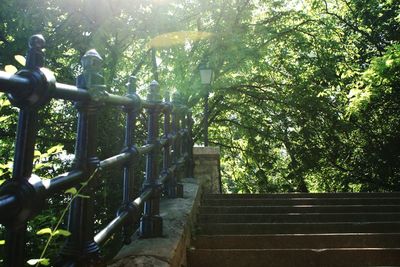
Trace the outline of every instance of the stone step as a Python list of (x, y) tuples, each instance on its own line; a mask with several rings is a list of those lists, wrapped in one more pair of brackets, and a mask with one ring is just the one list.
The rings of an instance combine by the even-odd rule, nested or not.
[(337, 233), (333, 234), (281, 234), (259, 235), (200, 235), (192, 242), (191, 246), (196, 248), (219, 249), (293, 249), (297, 248), (312, 249), (335, 248), (373, 248), (387, 248), (400, 247), (400, 233), (382, 233), (378, 234), (368, 233), (361, 233), (357, 234), (351, 233)]
[(317, 222), (365, 222), (400, 221), (400, 212), (395, 213), (381, 212), (379, 213), (287, 213), (283, 214), (279, 213), (263, 214), (205, 214), (201, 213), (198, 218), (199, 223), (270, 223), (297, 223), (304, 222), (302, 223)]
[(392, 197), (400, 197), (400, 192), (361, 192), (357, 193), (341, 192), (335, 193), (278, 193), (256, 194), (205, 194), (202, 199), (233, 199), (266, 198), (325, 198), (368, 198), (378, 198), (385, 197), (383, 198)]
[(207, 206), (278, 206), (282, 205), (286, 206), (291, 205), (400, 205), (400, 197), (383, 197), (381, 198), (255, 198), (233, 199), (205, 199), (202, 201), (202, 205)]
[(204, 235), (211, 235), (215, 234), (220, 235), (260, 234), (289, 234), (293, 233), (298, 234), (325, 233), (383, 233), (400, 232), (400, 222), (341, 222), (337, 223), (211, 223), (203, 224), (199, 223), (197, 226), (198, 233)]
[(200, 213), (205, 214), (238, 214), (273, 213), (346, 213), (369, 212), (400, 212), (400, 205), (286, 205), (278, 206), (274, 205), (268, 206), (216, 206), (218, 205), (213, 206), (201, 205), (199, 211)]
[(394, 193), (319, 193), (305, 194), (301, 193), (289, 194), (228, 195), (210, 194), (204, 196), (198, 218), (197, 231), (198, 235), (192, 243), (188, 253), (188, 267), (207, 266), (207, 267), (276, 266), (317, 267), (336, 266), (340, 267), (353, 266), (400, 266), (400, 192)]
[(193, 249), (188, 251), (188, 257), (189, 267), (246, 267), (250, 266), (255, 267), (285, 267), (289, 266), (294, 267), (348, 267), (371, 266), (400, 266), (400, 248), (345, 248), (343, 249), (322, 249), (318, 250), (304, 249), (213, 249)]

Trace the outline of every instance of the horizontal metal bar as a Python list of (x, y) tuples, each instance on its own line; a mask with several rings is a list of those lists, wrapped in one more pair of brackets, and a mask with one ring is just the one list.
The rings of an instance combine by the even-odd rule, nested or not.
[(27, 78), (19, 76), (2, 71), (0, 71), (0, 90), (1, 92), (10, 93), (14, 92), (18, 90), (19, 91), (24, 90), (29, 91), (31, 86), (30, 84), (30, 80)]
[[(79, 88), (75, 86), (61, 83), (56, 83), (56, 89), (52, 92), (52, 96), (59, 99), (79, 101), (88, 100), (94, 100), (91, 94), (85, 89)], [(110, 94), (106, 94), (102, 95), (99, 95), (99, 98), (98, 102), (102, 102), (113, 105), (119, 105), (121, 106), (132, 105), (136, 102), (129, 97)]]
[(124, 152), (124, 153), (119, 154), (106, 159), (101, 161), (99, 165), (100, 168), (107, 168), (111, 167), (115, 165), (122, 164), (126, 162), (136, 155), (133, 153)]
[(146, 145), (139, 147), (136, 149), (137, 153), (133, 154), (126, 152), (122, 153), (101, 161), (99, 167), (102, 168), (106, 168), (111, 167), (115, 165), (122, 164), (131, 159), (131, 157), (142, 155), (149, 153), (154, 149), (155, 149), (156, 145), (152, 144), (146, 144)]
[(99, 246), (103, 245), (117, 230), (121, 228), (124, 222), (128, 217), (129, 213), (128, 211), (123, 211), (116, 217), (104, 228), (98, 233), (95, 235), (94, 240)]
[[(60, 99), (77, 101), (90, 100), (94, 100), (91, 95), (87, 90), (71, 85), (60, 83), (56, 83), (56, 89), (52, 95), (55, 98)], [(98, 102), (102, 102), (113, 105), (120, 106), (130, 106), (136, 104), (135, 100), (129, 97), (117, 95), (107, 93), (99, 96)], [(145, 100), (141, 100), (141, 105), (145, 108), (153, 108), (158, 106), (162, 108), (167, 105), (164, 103), (158, 103), (152, 102)]]
[(142, 206), (145, 201), (148, 200), (153, 193), (153, 188), (149, 188), (146, 190), (138, 197), (132, 202), (133, 204), (138, 206)]
[[(32, 176), (29, 180), (29, 182), (35, 190), (37, 198), (41, 199), (45, 199), (49, 197), (55, 193), (69, 188), (77, 185), (80, 181), (83, 175), (82, 171), (78, 170), (66, 173), (51, 179), (42, 179), (37, 176)], [(16, 196), (12, 195), (6, 195), (0, 197), (0, 213), (3, 218), (12, 218), (15, 214), (19, 212), (21, 205), (20, 201)], [(34, 201), (37, 199), (29, 199), (29, 201)]]
[[(142, 155), (149, 153), (158, 146), (151, 144), (146, 144), (146, 145), (136, 148), (137, 153), (133, 154), (126, 152), (117, 155), (101, 161), (99, 167), (102, 168), (106, 168), (111, 167), (115, 165), (121, 164), (125, 162), (135, 156)], [(166, 139), (161, 139), (163, 141), (169, 141)]]
[(160, 138), (159, 141), (159, 142), (162, 147), (166, 146), (166, 143), (167, 145), (169, 140), (168, 136), (167, 138), (164, 136)]
[(83, 176), (83, 172), (79, 170), (73, 170), (75, 171), (68, 172), (60, 175), (51, 179), (40, 179), (39, 177), (31, 178), (29, 181), (40, 195), (44, 197), (48, 197), (55, 193), (62, 191), (75, 186), (80, 182)]
[(141, 147), (137, 148), (137, 150), (140, 156), (141, 155), (146, 154), (151, 152), (155, 147), (155, 145), (153, 144), (147, 144)]
[(158, 106), (160, 105), (158, 103), (146, 100), (142, 100), (142, 103), (141, 101), (143, 108), (144, 108), (148, 109), (157, 107)]
[(134, 105), (135, 103), (135, 101), (131, 98), (124, 96), (115, 95), (111, 94), (108, 94), (104, 96), (101, 96), (101, 100), (100, 103), (102, 101), (108, 104), (114, 105), (129, 106)]
[(154, 108), (158, 107), (160, 110), (160, 112), (165, 112), (169, 110), (172, 110), (172, 108), (171, 104), (164, 102), (155, 102), (146, 100), (142, 100), (141, 103), (143, 107), (147, 109)]
[(67, 100), (78, 101), (90, 100), (90, 95), (88, 91), (84, 89), (79, 88), (75, 86), (61, 83), (56, 83), (56, 90), (52, 92), (52, 97), (59, 99)]
[(177, 168), (177, 165), (174, 165), (169, 168), (168, 168), (167, 172), (164, 172), (160, 175), (159, 180), (161, 184), (163, 184), (169, 179), (170, 175), (174, 173), (174, 172)]
[[(29, 181), (33, 186), (39, 195), (46, 198), (56, 193), (69, 188), (75, 186), (80, 182), (83, 175), (83, 172), (79, 170), (73, 170), (75, 171), (68, 172), (51, 179), (41, 179), (38, 177), (31, 178)], [(7, 195), (0, 198), (0, 214), (5, 214), (18, 209), (17, 198), (11, 195)], [(127, 160), (132, 156), (130, 153), (122, 153), (101, 162), (99, 167), (108, 167), (115, 164), (122, 163)], [(179, 168), (186, 160), (189, 154), (185, 153), (182, 157), (180, 157), (176, 165), (173, 166), (168, 169), (168, 173), (164, 173), (160, 178), (161, 182), (164, 183), (175, 169)], [(138, 148), (139, 154), (148, 153), (154, 148), (154, 145), (151, 144)], [(146, 191), (132, 203), (140, 204), (142, 199), (147, 199), (147, 195), (151, 193)]]
[(7, 217), (11, 218), (12, 217), (19, 212), (19, 209), (17, 203), (17, 197), (13, 195), (6, 195), (0, 197), (0, 213), (3, 217), (6, 213), (7, 215)]
[[(149, 188), (143, 192), (140, 196), (135, 199), (131, 204), (134, 208), (134, 210), (127, 210), (123, 211), (117, 216), (104, 228), (97, 234), (96, 234), (94, 238), (95, 242), (99, 245), (103, 245), (117, 230), (121, 228), (123, 224), (130, 216), (134, 216), (132, 223), (135, 224), (140, 218), (140, 211), (145, 201), (149, 199), (153, 192), (153, 188)], [(136, 211), (136, 214), (129, 214)]]
[[(90, 100), (94, 101), (92, 95), (85, 89), (79, 88), (75, 86), (57, 82), (55, 85), (55, 90), (51, 91), (51, 97), (58, 99), (68, 100), (75, 101), (86, 101)], [(27, 78), (2, 71), (0, 71), (0, 91), (6, 93), (24, 90), (30, 90), (31, 84), (30, 80)], [(103, 102), (108, 104), (120, 106), (129, 106), (135, 104), (135, 100), (131, 98), (126, 96), (121, 96), (107, 93), (99, 96), (99, 102)], [(154, 108), (159, 107), (163, 113), (172, 109), (171, 104), (163, 102), (154, 102), (145, 100), (141, 100), (141, 105), (145, 108)]]
[[(58, 99), (60, 99), (76, 101), (93, 100), (91, 94), (87, 90), (71, 85), (60, 83), (56, 83), (55, 90), (51, 91), (51, 97)], [(19, 76), (0, 71), (0, 91), (7, 92), (13, 92), (23, 90), (28, 90), (31, 85), (29, 79)], [(114, 105), (121, 105), (121, 106), (134, 104), (134, 100), (128, 97), (115, 95), (111, 94), (100, 95), (100, 102), (103, 102)]]

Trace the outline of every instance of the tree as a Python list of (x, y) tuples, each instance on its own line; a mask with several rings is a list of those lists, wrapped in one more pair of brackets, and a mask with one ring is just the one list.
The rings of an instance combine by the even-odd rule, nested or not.
[[(273, 0), (205, 0), (93, 1), (60, 0), (40, 1), (3, 0), (0, 5), (0, 68), (10, 65), (18, 65), (15, 56), (25, 54), (28, 35), (40, 32), (47, 38), (46, 64), (56, 75), (58, 81), (72, 84), (80, 71), (79, 59), (89, 48), (96, 48), (104, 58), (104, 74), (109, 92), (124, 95), (128, 76), (133, 73), (138, 77), (138, 92), (143, 97), (146, 93), (146, 85), (158, 75), (163, 93), (177, 91), (193, 110), (195, 121), (194, 135), (196, 142), (200, 143), (204, 89), (199, 82), (198, 65), (207, 60), (216, 73), (210, 96), (210, 142), (222, 148), (222, 169), (225, 192), (348, 191), (369, 191), (400, 190), (400, 171), (397, 163), (400, 157), (399, 110), (399, 92), (400, 48), (399, 43), (400, 5), (394, 0), (328, 0), (320, 1)], [(76, 122), (76, 113), (73, 105), (54, 101), (40, 113), (40, 125), (43, 130), (39, 131), (37, 150), (44, 154), (52, 147), (61, 144), (67, 153), (73, 153)], [(105, 158), (121, 150), (124, 118), (111, 108), (105, 106), (100, 115), (100, 124), (113, 132), (99, 130), (99, 157)], [(3, 94), (0, 100), (1, 121), (0, 132), (2, 137), (0, 142), (2, 179), (8, 179), (16, 124), (16, 110), (11, 107)], [(110, 187), (111, 180), (104, 178), (99, 185), (99, 202), (109, 206), (100, 214), (105, 221), (119, 203), (117, 182)], [(138, 124), (137, 139), (139, 144), (145, 140), (145, 123)], [(41, 175), (54, 174), (67, 168), (67, 163), (51, 173), (48, 167), (36, 170)], [(45, 216), (53, 216), (53, 209)], [(108, 175), (119, 177), (117, 173)]]

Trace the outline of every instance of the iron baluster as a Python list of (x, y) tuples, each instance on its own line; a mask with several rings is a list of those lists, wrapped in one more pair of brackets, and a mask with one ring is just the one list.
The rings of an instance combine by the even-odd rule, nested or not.
[(171, 178), (171, 186), (173, 187), (174, 197), (183, 197), (183, 186), (178, 183), (180, 175), (180, 168), (179, 164), (181, 156), (180, 142), (181, 138), (180, 134), (181, 106), (181, 98), (179, 93), (175, 92), (173, 96), (173, 100), (172, 102), (174, 107), (173, 110), (173, 114), (172, 119), (173, 123), (173, 132), (176, 138), (174, 139), (173, 146), (173, 159), (176, 166), (174, 174)]
[[(129, 152), (131, 155), (136, 155), (136, 150), (134, 146), (133, 140), (135, 129), (137, 113), (140, 108), (140, 99), (136, 92), (136, 77), (131, 76), (127, 85), (128, 87), (128, 97), (134, 99), (136, 104), (135, 105), (125, 106), (126, 117), (125, 130), (124, 152)], [(133, 198), (134, 174), (134, 167), (132, 157), (125, 165), (124, 163), (123, 184), (123, 195), (122, 206), (119, 211), (117, 215), (124, 211), (129, 211), (129, 209), (134, 209), (131, 202)], [(123, 239), (125, 244), (129, 244), (131, 241), (131, 236), (134, 226), (133, 216), (129, 216), (132, 218), (126, 221), (123, 227)], [(131, 215), (134, 215), (133, 211)]]
[(208, 128), (209, 126), (209, 92), (210, 88), (208, 87), (207, 86), (207, 91), (204, 97), (204, 130), (203, 128), (204, 134), (204, 145), (206, 148), (209, 144)]
[(186, 176), (188, 168), (189, 163), (188, 158), (188, 148), (187, 150), (188, 145), (188, 141), (189, 141), (187, 137), (188, 132), (187, 129), (188, 125), (187, 114), (187, 109), (182, 107), (182, 121), (181, 125), (182, 129), (181, 128), (182, 136), (182, 142), (181, 144), (182, 156), (184, 160), (183, 165), (184, 168), (182, 174), (184, 176)]
[(34, 154), (35, 142), (37, 131), (38, 110), (48, 99), (45, 94), (47, 93), (48, 85), (47, 80), (54, 80), (54, 77), (46, 77), (39, 68), (43, 67), (44, 59), (43, 49), (45, 46), (45, 41), (42, 35), (33, 35), (29, 41), (29, 49), (27, 55), (26, 67), (20, 71), (16, 73), (16, 76), (30, 77), (29, 89), (25, 90), (21, 93), (14, 91), (7, 95), (12, 104), (20, 108), (18, 122), (12, 179), (4, 184), (1, 191), (2, 195), (7, 193), (16, 195), (20, 205), (18, 212), (12, 221), (6, 222), (5, 266), (21, 267), (25, 265), (25, 245), (27, 221), (38, 207), (34, 206), (42, 201), (32, 202), (32, 200), (35, 196), (35, 192), (33, 187), (28, 181), (32, 174)]
[[(158, 166), (159, 144), (157, 139), (159, 134), (159, 125), (160, 105), (154, 105), (148, 109), (148, 135), (147, 144), (151, 144), (155, 146), (147, 155), (146, 164), (146, 175), (143, 187), (143, 191), (151, 188), (153, 192), (149, 200), (146, 201), (144, 205), (144, 213), (140, 225), (140, 234), (143, 238), (162, 236), (162, 218), (159, 214), (160, 212), (159, 201), (160, 203), (161, 185), (158, 179)], [(150, 83), (150, 89), (147, 99), (150, 103), (161, 104), (161, 99), (158, 82), (154, 81)]]
[(190, 111), (188, 111), (187, 116), (187, 129), (188, 133), (187, 137), (188, 143), (187, 149), (188, 157), (188, 163), (189, 161), (188, 168), (186, 173), (186, 177), (194, 177), (194, 170), (193, 151), (193, 146), (192, 131), (193, 125), (192, 112)]
[[(99, 247), (94, 240), (94, 211), (93, 213), (94, 197), (92, 187), (94, 180), (91, 180), (100, 162), (96, 155), (97, 145), (97, 118), (96, 114), (99, 106), (95, 101), (83, 101), (75, 103), (78, 111), (78, 122), (77, 137), (75, 151), (74, 168), (84, 171), (84, 179), (87, 183), (81, 192), (82, 197), (80, 196), (75, 197), (72, 203), (68, 219), (68, 229), (71, 233), (64, 247), (61, 252), (60, 266), (101, 266)], [(104, 79), (100, 73), (102, 64), (102, 59), (96, 50), (89, 50), (82, 58), (83, 73), (77, 77), (77, 87), (85, 89), (96, 96), (101, 95), (101, 92), (96, 92), (96, 90), (102, 91), (104, 87)]]
[(166, 194), (170, 197), (175, 197), (175, 194), (176, 195), (174, 191), (173, 186), (171, 186), (171, 174), (169, 169), (171, 166), (171, 144), (170, 140), (171, 136), (171, 110), (172, 108), (170, 100), (170, 96), (168, 91), (166, 91), (165, 94), (165, 102), (167, 106), (167, 108), (164, 113), (164, 138), (168, 140), (164, 146), (163, 155), (163, 174), (168, 176), (165, 187)]

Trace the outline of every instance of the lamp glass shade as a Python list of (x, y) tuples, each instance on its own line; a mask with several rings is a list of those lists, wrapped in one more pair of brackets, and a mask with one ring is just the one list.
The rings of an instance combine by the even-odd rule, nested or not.
[(200, 75), (201, 83), (204, 84), (211, 84), (212, 76), (212, 69), (206, 69), (200, 68)]

